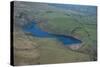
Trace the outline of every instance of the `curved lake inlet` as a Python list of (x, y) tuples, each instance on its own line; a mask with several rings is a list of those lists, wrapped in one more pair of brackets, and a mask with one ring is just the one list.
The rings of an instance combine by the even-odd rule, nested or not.
[(38, 26), (36, 21), (33, 20), (33, 21), (27, 24), (23, 27), (24, 32), (28, 32), (32, 34), (32, 36), (40, 37), (44, 37), (55, 38), (60, 41), (65, 45), (68, 45), (81, 43), (81, 40), (75, 38), (71, 36), (62, 35), (58, 34), (54, 34), (49, 32), (47, 32), (43, 30)]

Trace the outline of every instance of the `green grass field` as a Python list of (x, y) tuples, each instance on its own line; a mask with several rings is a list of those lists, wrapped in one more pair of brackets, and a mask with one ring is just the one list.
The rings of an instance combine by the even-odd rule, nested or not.
[[(37, 64), (44, 64), (61, 63), (78, 62), (88, 61), (92, 61), (97, 60), (97, 42), (96, 44), (97, 38), (97, 33), (96, 24), (97, 26), (96, 20), (96, 16), (94, 15), (86, 15), (86, 14), (71, 10), (64, 10), (49, 6), (48, 4), (40, 4), (18, 3), (16, 1), (16, 5), (18, 6), (15, 6), (16, 10), (14, 18), (15, 18), (15, 20), (14, 25), (15, 23), (14, 29), (14, 33), (13, 31), (14, 37), (14, 65), (20, 65)], [(78, 49), (74, 50), (73, 50), (68, 46), (63, 45), (61, 42), (53, 38), (42, 38), (35, 37), (30, 34), (25, 33), (20, 26), (25, 24), (30, 22), (27, 22), (32, 20), (34, 19), (38, 22), (43, 22), (41, 23), (37, 23), (39, 27), (45, 31), (57, 34), (60, 34), (72, 36), (81, 40), (82, 42), (81, 46)], [(18, 17), (19, 16), (21, 17)]]

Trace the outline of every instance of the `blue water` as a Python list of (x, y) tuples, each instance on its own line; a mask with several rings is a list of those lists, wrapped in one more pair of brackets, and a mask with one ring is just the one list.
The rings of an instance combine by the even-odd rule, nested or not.
[(40, 37), (44, 37), (55, 38), (60, 41), (65, 45), (75, 44), (80, 43), (81, 43), (81, 40), (79, 40), (71, 36), (62, 35), (50, 33), (51, 32), (47, 32), (43, 30), (37, 25), (36, 21), (33, 20), (31, 23), (26, 24), (23, 28), (24, 32), (28, 32), (32, 34), (32, 36)]

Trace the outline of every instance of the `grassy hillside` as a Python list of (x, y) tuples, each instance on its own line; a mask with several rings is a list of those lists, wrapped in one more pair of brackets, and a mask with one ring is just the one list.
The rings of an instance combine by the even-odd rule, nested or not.
[[(45, 64), (58, 63), (75, 62), (87, 61), (96, 60), (97, 58), (97, 45), (96, 40), (97, 42), (96, 33), (96, 15), (87, 15), (81, 12), (76, 11), (67, 9), (69, 10), (62, 9), (55, 7), (49, 5), (45, 3), (46, 4), (38, 3), (33, 3), (19, 2), (15, 2), (14, 9), (15, 10), (14, 15), (14, 33), (13, 31), (14, 39), (14, 53), (15, 65), (19, 65), (36, 64)], [(22, 28), (24, 25), (29, 23), (33, 21), (31, 20), (33, 20), (37, 21), (37, 25), (41, 27), (44, 31), (51, 32), (56, 34), (60, 34), (72, 36), (76, 38), (81, 40), (82, 42), (81, 46), (78, 49), (74, 50), (71, 49), (70, 46), (64, 46), (62, 43), (55, 39), (51, 38), (41, 38), (33, 36), (30, 34), (25, 33)]]

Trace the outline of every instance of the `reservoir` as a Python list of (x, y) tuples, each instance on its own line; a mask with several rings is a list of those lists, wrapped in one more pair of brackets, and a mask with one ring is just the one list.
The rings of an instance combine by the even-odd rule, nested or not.
[(62, 35), (58, 34), (50, 33), (52, 32), (47, 32), (43, 30), (38, 26), (36, 21), (33, 20), (33, 21), (23, 26), (23, 31), (26, 32), (33, 34), (31, 35), (33, 36), (43, 38), (55, 38), (59, 41), (63, 43), (65, 45), (77, 44), (81, 43), (81, 40), (75, 38), (71, 36)]

